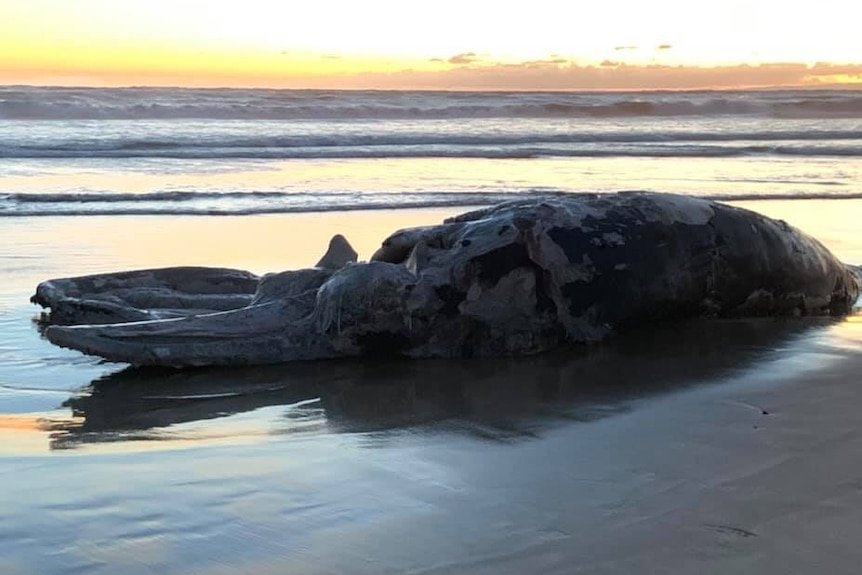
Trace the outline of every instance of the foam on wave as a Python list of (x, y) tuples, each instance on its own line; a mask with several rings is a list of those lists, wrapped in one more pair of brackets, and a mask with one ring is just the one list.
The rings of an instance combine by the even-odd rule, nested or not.
[(819, 91), (740, 93), (733, 92), (655, 93), (563, 93), (345, 92), (333, 91), (128, 88), (102, 89), (9, 87), (0, 89), (0, 119), (41, 120), (170, 119), (305, 120), (503, 118), (552, 118), (556, 117), (585, 118), (669, 117), (678, 116), (753, 116), (789, 118), (858, 118), (862, 105), (862, 94), (850, 91)]
[[(465, 207), (487, 205), (515, 199), (550, 197), (574, 193), (567, 190), (536, 189), (513, 192), (445, 192), (377, 193), (334, 192), (316, 193), (288, 192), (206, 192), (172, 191), (141, 193), (103, 193), (95, 192), (42, 194), (24, 193), (0, 194), (0, 217), (45, 216), (70, 215), (78, 216), (99, 215), (240, 215), (424, 208), (439, 207)], [(722, 201), (811, 200), (835, 200), (862, 199), (862, 192), (812, 192), (808, 193), (751, 193), (698, 195), (705, 199)]]
[(89, 158), (96, 159), (119, 158), (151, 158), (200, 160), (213, 159), (338, 159), (435, 158), (524, 159), (545, 157), (594, 158), (619, 157), (674, 158), (723, 158), (765, 155), (821, 157), (862, 157), (862, 146), (827, 146), (759, 145), (721, 146), (698, 145), (680, 146), (659, 146), (627, 148), (565, 147), (555, 146), (527, 145), (523, 146), (495, 147), (477, 146), (461, 147), (449, 146), (445, 148), (421, 147), (412, 148), (401, 146), (362, 148), (319, 147), (277, 149), (265, 148), (216, 148), (204, 149), (189, 148), (144, 150), (122, 149), (83, 150), (79, 149), (59, 150), (49, 149), (24, 151), (0, 149), (0, 158), (36, 159)]

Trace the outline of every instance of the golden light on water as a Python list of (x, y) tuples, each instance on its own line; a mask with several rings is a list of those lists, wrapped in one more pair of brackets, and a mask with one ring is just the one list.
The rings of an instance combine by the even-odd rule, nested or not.
[(46, 414), (10, 414), (0, 414), (0, 455), (19, 454), (42, 454), (50, 450), (51, 433), (56, 432), (61, 426), (79, 425), (83, 422), (82, 418), (69, 415), (58, 416), (57, 420)]

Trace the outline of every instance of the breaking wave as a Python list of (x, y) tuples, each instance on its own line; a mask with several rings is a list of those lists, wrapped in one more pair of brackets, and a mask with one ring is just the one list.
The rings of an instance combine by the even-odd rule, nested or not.
[(611, 157), (734, 157), (766, 154), (784, 156), (862, 156), (862, 134), (851, 130), (833, 131), (742, 133), (677, 132), (525, 134), (493, 134), (468, 136), (452, 134), (337, 134), (314, 136), (249, 136), (220, 134), (215, 137), (182, 135), (160, 138), (157, 134), (144, 139), (105, 138), (80, 138), (40, 142), (0, 142), (0, 158), (22, 159), (103, 158), (237, 159), (453, 158)]
[(502, 118), (606, 118), (710, 116), (749, 116), (775, 118), (858, 118), (862, 112), (862, 94), (852, 91), (707, 92), (666, 93), (587, 93), (413, 92), (282, 90), (128, 88), (60, 88), (0, 87), (0, 119), (18, 120), (199, 119), (235, 120), (332, 120)]
[[(446, 207), (464, 207), (486, 205), (517, 199), (553, 197), (575, 193), (567, 190), (536, 189), (511, 192), (409, 192), (387, 193), (335, 192), (207, 192), (169, 191), (145, 193), (103, 193), (97, 192), (36, 194), (32, 193), (0, 194), (0, 217), (30, 216), (161, 215), (239, 215), (296, 213)], [(862, 199), (862, 193), (849, 192), (837, 193), (814, 192), (801, 194), (769, 193), (716, 194), (697, 196), (705, 199), (725, 201), (770, 200), (831, 200)]]

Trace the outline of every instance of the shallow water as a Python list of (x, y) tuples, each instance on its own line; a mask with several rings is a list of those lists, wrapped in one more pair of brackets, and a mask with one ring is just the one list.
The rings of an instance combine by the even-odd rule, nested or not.
[(857, 572), (859, 498), (857, 460), (861, 318), (685, 323), (539, 357), (488, 361), (334, 362), (252, 368), (184, 371), (132, 370), (51, 346), (38, 335), (39, 310), (27, 302), (37, 283), (48, 278), (171, 265), (228, 266), (263, 273), (312, 265), (335, 233), (345, 234), (364, 259), (396, 228), (435, 223), (463, 208), (531, 194), (638, 189), (771, 201), (739, 203), (787, 221), (818, 237), (844, 261), (862, 264), (860, 236), (862, 149), (859, 94), (854, 91), (542, 94), (139, 89), (95, 90), (6, 87), (0, 95), (0, 575), (302, 573), (626, 573)]
[(783, 91), (656, 93), (330, 92), (326, 91), (0, 88), (0, 217), (69, 214), (229, 214), (280, 213), (491, 204), (518, 195), (587, 191), (646, 190), (725, 198), (860, 197), (862, 174), (862, 100), (856, 91)]
[[(539, 357), (488, 361), (328, 362), (254, 368), (185, 371), (133, 370), (53, 347), (38, 336), (37, 309), (26, 302), (37, 282), (45, 278), (119, 269), (191, 263), (245, 267), (259, 273), (312, 264), (335, 231), (345, 232), (365, 258), (385, 234), (396, 227), (438, 221), (450, 212), (438, 211), (216, 218), (161, 217), (19, 218), (2, 221), (0, 236), (0, 470), (3, 494), (0, 518), (0, 572), (12, 574), (136, 573), (273, 573), (566, 572), (575, 560), (596, 572), (615, 556), (612, 572), (624, 572), (638, 561), (608, 548), (608, 541), (631, 542), (682, 509), (695, 509), (717, 477), (741, 477), (780, 456), (774, 449), (793, 434), (752, 435), (783, 419), (750, 397), (807, 377), (816, 382), (862, 360), (860, 318), (694, 322), (627, 336), (594, 348), (575, 348)], [(856, 236), (859, 201), (756, 203), (818, 235), (848, 261), (862, 262), (862, 248)], [(730, 507), (689, 524), (706, 554), (727, 544)], [(797, 430), (792, 450), (816, 441)]]
[[(68, 394), (67, 409), (36, 417), (5, 436), (3, 458), (4, 509), (0, 521), (0, 554), (4, 573), (293, 573), (519, 572), (518, 562), (538, 552), (532, 567), (571, 565), (567, 555), (588, 557), (601, 532), (624, 534), (633, 523), (697, 501), (698, 491), (720, 472), (727, 457), (746, 468), (759, 468), (770, 451), (765, 444), (739, 458), (732, 446), (763, 423), (763, 407), (739, 395), (781, 385), (784, 379), (835, 367), (847, 359), (831, 341), (846, 331), (842, 324), (809, 325), (797, 322), (732, 322), (665, 332), (653, 340), (640, 337), (587, 353), (495, 362), (344, 363), (182, 373), (126, 371), (109, 375)], [(700, 419), (714, 412), (732, 419), (701, 438)], [(30, 448), (20, 440), (41, 433), (51, 452)], [(715, 445), (713, 433), (730, 434), (729, 444)], [(541, 554), (548, 545), (558, 549), (550, 558)]]

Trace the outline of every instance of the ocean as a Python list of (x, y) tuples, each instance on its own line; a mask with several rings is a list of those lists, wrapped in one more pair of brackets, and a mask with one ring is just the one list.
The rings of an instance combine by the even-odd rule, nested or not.
[(259, 274), (314, 265), (334, 233), (344, 234), (365, 260), (395, 228), (437, 223), (471, 207), (513, 198), (585, 191), (653, 190), (720, 199), (785, 220), (818, 238), (843, 261), (862, 265), (862, 91), (816, 91), (572, 93), (370, 92), (0, 87), (0, 573), (12, 575), (261, 574), (536, 573), (758, 573), (856, 572), (859, 562), (860, 491), (862, 324), (861, 310), (847, 317), (686, 322), (537, 357), (466, 361), (338, 361), (238, 369), (137, 370), (52, 346), (40, 334), (40, 310), (28, 302), (38, 282), (51, 278), (159, 266), (206, 265), (242, 268)]
[(412, 92), (182, 89), (142, 88), (108, 89), (0, 87), (0, 216), (166, 214), (244, 214), (475, 205), (493, 203), (516, 196), (584, 191), (652, 190), (726, 199), (848, 198), (862, 195), (862, 94), (858, 91), (809, 91), (580, 93)]

